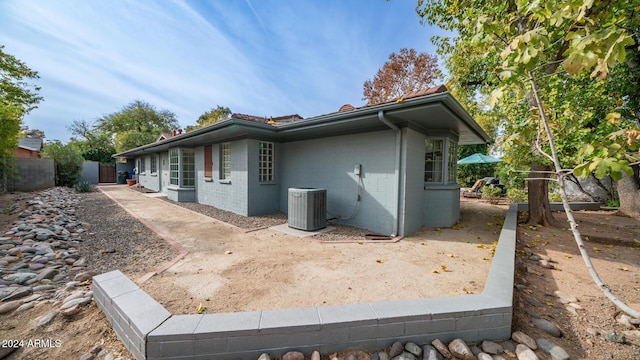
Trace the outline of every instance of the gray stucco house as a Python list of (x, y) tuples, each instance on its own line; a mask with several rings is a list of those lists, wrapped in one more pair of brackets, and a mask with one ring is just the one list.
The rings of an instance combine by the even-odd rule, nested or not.
[(168, 138), (114, 155), (136, 160), (140, 185), (167, 194), (170, 200), (202, 203), (246, 216), (251, 216), (280, 211), (287, 213), (289, 188), (327, 188), (327, 210), (331, 215), (349, 219), (340, 223), (367, 229), (382, 234), (409, 235), (423, 226), (446, 227), (458, 222), (460, 209), (460, 187), (456, 182), (457, 145), (485, 143), (490, 138), (443, 85), (406, 95), (399, 101), (358, 108), (345, 104), (338, 112), (303, 119), (297, 115), (273, 119), (234, 114), (228, 120), (193, 131)]

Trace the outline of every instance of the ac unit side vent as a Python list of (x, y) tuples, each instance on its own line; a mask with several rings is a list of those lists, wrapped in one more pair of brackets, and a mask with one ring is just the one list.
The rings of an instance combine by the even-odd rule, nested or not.
[(288, 225), (289, 227), (305, 231), (315, 231), (326, 227), (326, 209), (327, 193), (326, 189), (308, 188), (288, 188)]

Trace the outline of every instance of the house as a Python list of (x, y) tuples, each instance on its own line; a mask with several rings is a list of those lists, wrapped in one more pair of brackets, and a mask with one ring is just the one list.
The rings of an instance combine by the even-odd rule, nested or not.
[(290, 121), (257, 121), (246, 115), (233, 114), (228, 120), (114, 155), (136, 160), (140, 185), (167, 194), (170, 200), (202, 203), (246, 216), (251, 216), (280, 211), (288, 213), (288, 188), (322, 188), (327, 190), (327, 212), (344, 224), (367, 229), (382, 234), (409, 235), (423, 226), (438, 227), (450, 226), (458, 222), (460, 209), (460, 187), (456, 182), (457, 145), (485, 143), (490, 138), (443, 85), (406, 95), (398, 101), (358, 108), (346, 104), (336, 112), (304, 119), (298, 116), (289, 117)]
[(41, 152), (43, 149), (43, 138), (20, 138), (19, 141), (18, 147), (16, 150), (16, 158), (41, 158)]

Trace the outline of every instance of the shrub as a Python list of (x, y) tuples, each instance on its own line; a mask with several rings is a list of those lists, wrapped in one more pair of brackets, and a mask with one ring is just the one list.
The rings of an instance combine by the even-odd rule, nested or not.
[(607, 204), (608, 207), (617, 208), (620, 206), (620, 200), (618, 199), (611, 199), (613, 200), (609, 200)]
[(559, 193), (550, 193), (548, 196), (550, 202), (560, 202), (562, 201), (561, 196)]
[(76, 184), (75, 188), (77, 192), (82, 193), (90, 192), (94, 191), (94, 185), (87, 181), (81, 181)]
[(516, 188), (509, 188), (506, 193), (507, 198), (512, 202), (515, 203), (524, 203), (528, 202), (528, 195), (526, 191)]
[(80, 177), (84, 160), (79, 150), (70, 144), (63, 145), (60, 141), (50, 143), (47, 143), (43, 151), (43, 156), (47, 158), (54, 158), (56, 165), (56, 185), (61, 186), (66, 186), (71, 187), (75, 185)]
[(492, 187), (485, 186), (482, 190), (482, 198), (488, 200), (490, 203), (495, 204), (497, 203), (502, 194), (502, 189), (497, 187)]

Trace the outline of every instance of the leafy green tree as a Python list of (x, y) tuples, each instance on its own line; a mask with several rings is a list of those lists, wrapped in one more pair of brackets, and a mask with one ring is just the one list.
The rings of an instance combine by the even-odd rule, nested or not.
[[(425, 2), (419, 0), (418, 11), (426, 22), (441, 26), (458, 34), (454, 40), (442, 39), (440, 50), (456, 56), (460, 47), (467, 47), (473, 51), (473, 62), (485, 67), (481, 69), (492, 76), (482, 83), (490, 89), (492, 104), (497, 105), (504, 114), (517, 115), (510, 123), (517, 123), (531, 141), (532, 165), (531, 178), (540, 178), (529, 182), (530, 221), (532, 212), (539, 212), (533, 219), (549, 223), (550, 213), (546, 196), (546, 180), (552, 173), (556, 176), (566, 216), (581, 254), (595, 282), (609, 299), (626, 312), (635, 317), (640, 316), (640, 312), (633, 310), (614, 296), (599, 278), (586, 251), (569, 206), (564, 187), (567, 174), (572, 171), (563, 166), (555, 135), (564, 135), (581, 128), (570, 121), (575, 118), (585, 120), (577, 113), (580, 109), (564, 106), (569, 98), (563, 98), (570, 86), (587, 76), (591, 78), (586, 88), (592, 89), (593, 79), (604, 80), (614, 67), (625, 60), (628, 47), (637, 46), (635, 38), (640, 27), (637, 1), (616, 0), (604, 2), (590, 0), (562, 2), (529, 0), (505, 1), (436, 0)], [(627, 165), (613, 158), (608, 164)], [(491, 63), (480, 61), (485, 53)], [(606, 109), (612, 109), (613, 104), (605, 104)], [(515, 137), (515, 132), (507, 132)]]
[(51, 158), (55, 160), (56, 168), (56, 186), (66, 186), (71, 187), (77, 184), (81, 175), (84, 159), (78, 149), (71, 144), (63, 144), (58, 141), (46, 143), (42, 153), (43, 157), (47, 158)]
[(4, 51), (4, 46), (0, 45), (0, 178), (1, 182), (0, 191), (5, 191), (8, 180), (13, 178), (14, 158), (18, 142), (23, 116), (36, 107), (43, 98), (38, 95), (39, 87), (29, 84), (29, 80), (38, 79), (38, 73), (32, 70), (24, 63)]
[(4, 52), (4, 46), (0, 45), (0, 101), (4, 104), (11, 104), (22, 109), (24, 115), (38, 106), (36, 105), (44, 99), (37, 94), (40, 90), (40, 86), (31, 85), (28, 80), (37, 79), (39, 78), (37, 71), (32, 70), (24, 63), (8, 53)]
[(228, 107), (222, 107), (218, 105), (214, 110), (213, 108), (206, 112), (201, 115), (198, 119), (196, 125), (188, 126), (185, 129), (186, 132), (192, 131), (200, 128), (220, 122), (228, 119), (232, 113)]
[(74, 136), (71, 140), (71, 144), (79, 149), (84, 159), (88, 161), (96, 161), (102, 163), (114, 163), (115, 159), (111, 156), (117, 152), (113, 144), (113, 140), (111, 136), (105, 132), (95, 127), (95, 125), (84, 120), (74, 120), (71, 125), (67, 128)]
[(23, 111), (20, 107), (9, 104), (0, 104), (0, 193), (6, 191), (10, 182), (14, 179), (15, 171), (15, 152), (18, 145), (20, 126), (20, 122)]
[(150, 143), (154, 142), (162, 132), (166, 132), (178, 127), (178, 122), (174, 113), (168, 110), (156, 110), (156, 108), (148, 103), (140, 100), (135, 100), (124, 107), (119, 111), (102, 117), (97, 120), (97, 128), (114, 137), (114, 141), (117, 152), (121, 152)]

